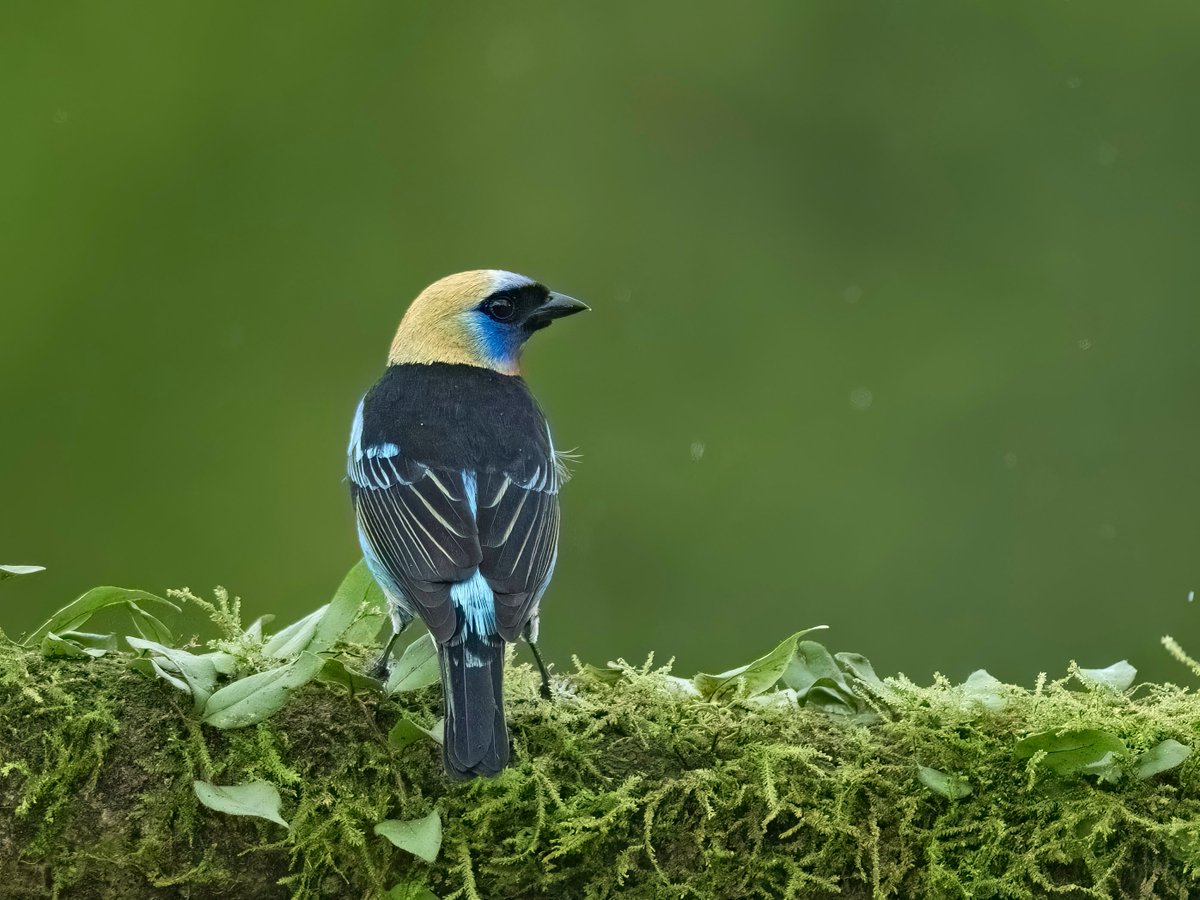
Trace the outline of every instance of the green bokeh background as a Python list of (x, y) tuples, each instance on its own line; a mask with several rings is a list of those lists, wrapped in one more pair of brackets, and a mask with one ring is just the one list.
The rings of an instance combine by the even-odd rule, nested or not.
[(1157, 644), (1163, 632), (1200, 644), (1198, 535), (1200, 419), (1200, 180), (1200, 5), (1120, 3), (740, 3), (736, 4), (24, 3), (0, 12), (0, 562), (45, 564), (48, 572), (0, 587), (0, 626), (16, 634), (91, 585), (230, 587), (254, 613), (295, 617), (323, 602), (358, 555), (342, 472), (346, 435), (357, 398), (376, 377), (407, 300), (441, 274), (473, 267), (513, 268), (587, 300), (595, 310), (535, 338), (525, 368), (562, 445), (584, 456), (567, 491), (559, 572), (543, 606), (543, 646), (555, 661), (676, 656), (683, 672), (738, 664), (799, 627), (828, 623), (830, 646), (867, 653), (881, 671), (959, 677), (980, 666), (1010, 680), (1128, 657), (1149, 677), (1187, 677)]

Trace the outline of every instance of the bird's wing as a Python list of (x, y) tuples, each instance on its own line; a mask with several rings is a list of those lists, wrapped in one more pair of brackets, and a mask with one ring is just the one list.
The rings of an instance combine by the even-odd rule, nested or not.
[(434, 468), (405, 456), (396, 444), (386, 443), (364, 447), (352, 440), (347, 462), (357, 520), (371, 569), (396, 593), (411, 603), (438, 642), (450, 641), (457, 627), (457, 614), (449, 592), (452, 585), (470, 578), (483, 559), (473, 511), (475, 500), (464, 472)]
[(477, 519), (479, 543), (482, 553), (480, 570), (494, 593), (498, 632), (507, 640), (516, 641), (532, 615), (552, 575), (557, 556), (559, 529), (558, 493), (562, 472), (547, 439), (547, 452), (531, 471), (496, 471), (479, 474), (477, 488)]

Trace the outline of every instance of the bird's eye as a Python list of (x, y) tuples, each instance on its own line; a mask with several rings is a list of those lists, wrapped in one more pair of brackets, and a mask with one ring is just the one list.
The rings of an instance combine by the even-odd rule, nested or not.
[(495, 297), (486, 302), (483, 308), (486, 315), (495, 320), (501, 322), (507, 322), (511, 320), (515, 313), (515, 306), (511, 300), (505, 297)]

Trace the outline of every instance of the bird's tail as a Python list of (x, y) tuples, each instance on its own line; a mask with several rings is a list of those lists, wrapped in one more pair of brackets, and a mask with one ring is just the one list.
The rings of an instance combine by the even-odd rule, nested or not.
[(509, 745), (504, 713), (502, 683), (505, 641), (497, 635), (480, 635), (464, 627), (449, 643), (438, 648), (446, 710), (443, 752), (446, 771), (451, 777), (463, 780), (478, 776), (495, 776), (508, 764)]

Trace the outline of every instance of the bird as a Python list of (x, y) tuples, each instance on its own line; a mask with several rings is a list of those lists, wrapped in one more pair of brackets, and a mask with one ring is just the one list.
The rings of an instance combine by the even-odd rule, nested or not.
[(538, 649), (539, 605), (555, 570), (560, 525), (559, 490), (568, 476), (563, 455), (555, 450), (546, 418), (519, 371), (522, 351), (531, 334), (590, 307), (525, 276), (502, 270), (475, 270), (447, 276), (427, 287), (408, 307), (391, 343), (384, 373), (362, 398), (354, 416), (347, 453), (347, 471), (358, 537), (367, 568), (387, 598), (393, 631), (373, 672), (383, 678), (397, 637), (419, 616), (437, 645), (445, 708), (443, 759), (447, 774), (456, 781), (497, 774), (509, 763), (510, 749), (504, 712), (502, 679), (506, 643), (529, 642), (542, 678), (541, 696), (550, 698), (549, 677)]

